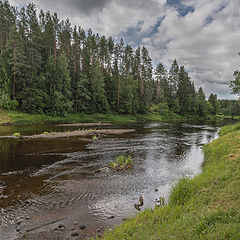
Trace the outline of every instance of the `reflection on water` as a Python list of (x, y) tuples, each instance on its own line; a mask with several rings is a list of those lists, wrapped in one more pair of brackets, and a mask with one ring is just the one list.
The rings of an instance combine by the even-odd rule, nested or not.
[[(17, 216), (30, 216), (31, 220), (25, 223), (22, 229), (26, 229), (59, 219), (65, 218), (64, 223), (69, 226), (75, 221), (82, 222), (88, 226), (88, 231), (94, 231), (101, 226), (110, 227), (120, 223), (123, 217), (134, 215), (136, 211), (133, 206), (138, 200), (140, 194), (143, 194), (145, 204), (144, 207), (153, 207), (156, 203), (155, 199), (160, 197), (167, 197), (173, 183), (182, 176), (193, 176), (200, 172), (200, 167), (203, 161), (202, 145), (217, 137), (218, 128), (205, 125), (196, 125), (180, 123), (149, 123), (133, 124), (125, 126), (114, 126), (119, 127), (135, 128), (135, 132), (119, 136), (106, 137), (95, 141), (77, 138), (39, 139), (20, 140), (12, 139), (0, 139), (0, 209), (1, 213), (0, 222), (0, 234), (6, 239), (11, 239), (16, 236), (15, 223)], [(108, 174), (102, 173), (95, 173), (96, 170), (105, 166), (121, 154), (131, 154), (134, 161), (134, 166), (132, 170)], [(15, 132), (20, 132), (24, 135), (35, 134), (50, 130), (57, 131), (74, 130), (74, 127), (62, 127), (41, 125), (37, 127), (1, 127), (1, 135), (13, 134)], [(51, 225), (39, 230), (53, 229)], [(110, 220), (106, 217), (115, 215), (115, 218)]]

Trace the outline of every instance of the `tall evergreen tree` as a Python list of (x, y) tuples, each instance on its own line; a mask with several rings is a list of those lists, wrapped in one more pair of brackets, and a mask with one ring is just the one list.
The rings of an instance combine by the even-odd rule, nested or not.
[(220, 113), (220, 105), (217, 99), (217, 95), (215, 94), (210, 94), (209, 99), (208, 97), (208, 101), (211, 105), (213, 109), (212, 114), (214, 114), (214, 115), (218, 113)]
[(180, 75), (180, 70), (176, 59), (174, 59), (174, 60), (169, 71), (169, 83), (170, 87), (171, 95), (173, 98), (176, 97), (177, 92), (179, 84), (180, 84), (179, 73)]
[(156, 102), (158, 103), (163, 102), (167, 102), (168, 94), (168, 88), (166, 79), (167, 77), (167, 71), (163, 65), (164, 64), (159, 63), (156, 68), (155, 70), (156, 82)]
[(180, 113), (184, 115), (187, 114), (191, 114), (192, 112), (192, 102), (193, 104), (192, 97), (192, 84), (188, 75), (183, 66), (180, 67), (179, 76), (179, 82), (178, 86), (177, 95), (179, 101), (180, 109)]
[(106, 98), (105, 91), (105, 85), (103, 76), (101, 72), (101, 67), (98, 61), (96, 61), (93, 63), (90, 81), (91, 99), (91, 109), (93, 113), (95, 112), (99, 112), (101, 113), (109, 111), (109, 106)]
[(206, 98), (204, 93), (201, 87), (200, 87), (197, 94), (197, 114), (200, 116), (206, 116), (207, 114), (207, 109)]

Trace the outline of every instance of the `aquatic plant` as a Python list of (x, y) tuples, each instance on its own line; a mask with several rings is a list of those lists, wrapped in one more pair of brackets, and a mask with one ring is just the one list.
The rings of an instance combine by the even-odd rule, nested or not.
[(92, 140), (97, 140), (99, 138), (95, 135), (93, 135), (92, 138)]
[(13, 135), (16, 137), (20, 137), (20, 133), (19, 132), (15, 132)]
[(119, 170), (128, 168), (132, 167), (133, 163), (133, 161), (131, 155), (126, 156), (122, 155), (121, 155), (117, 157), (115, 161), (109, 163), (108, 166), (110, 168), (115, 170)]

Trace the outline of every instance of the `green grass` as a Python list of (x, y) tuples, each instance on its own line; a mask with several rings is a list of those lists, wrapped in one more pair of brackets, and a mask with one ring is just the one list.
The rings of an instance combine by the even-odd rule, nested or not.
[(130, 155), (127, 156), (121, 155), (116, 158), (116, 161), (110, 162), (108, 165), (108, 167), (115, 170), (119, 170), (129, 168), (132, 166), (133, 162), (133, 161)]
[(13, 135), (16, 137), (20, 137), (20, 133), (19, 132), (15, 132)]
[(8, 111), (0, 109), (0, 124), (2, 124), (10, 122), (11, 120), (8, 114)]
[(155, 121), (180, 120), (184, 119), (183, 117), (176, 114), (170, 113), (166, 116), (162, 116), (156, 113), (140, 114), (133, 114), (135, 115), (127, 114), (114, 114), (110, 113), (102, 114), (101, 113), (88, 115), (86, 114), (69, 114), (65, 116), (54, 116), (43, 114), (30, 114), (17, 111), (12, 111), (0, 110), (0, 124), (23, 124), (56, 123), (70, 123), (93, 122), (130, 122), (147, 121), (151, 120)]
[(184, 178), (179, 181), (172, 190), (168, 204), (154, 209), (149, 209), (139, 214), (134, 219), (129, 219), (113, 230), (105, 233), (104, 240), (122, 239), (129, 240), (160, 240), (179, 239), (194, 240), (199, 239), (216, 240), (227, 239), (236, 240), (240, 240), (240, 132), (239, 128), (240, 124), (235, 125), (229, 126), (223, 128), (222, 136), (211, 143), (204, 146), (205, 160), (203, 167), (203, 172), (199, 175), (192, 179)]
[(236, 124), (228, 125), (221, 128), (221, 129), (219, 133), (220, 136), (222, 136), (234, 131), (240, 130), (240, 122), (239, 122)]
[(92, 135), (92, 140), (95, 140), (93, 141), (98, 140), (98, 138), (95, 134), (93, 137)]

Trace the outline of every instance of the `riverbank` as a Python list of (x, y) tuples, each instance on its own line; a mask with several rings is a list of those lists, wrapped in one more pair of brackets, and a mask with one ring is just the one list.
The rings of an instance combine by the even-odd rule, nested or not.
[(100, 122), (127, 122), (150, 121), (159, 121), (180, 120), (184, 120), (184, 117), (173, 113), (169, 113), (163, 116), (157, 113), (139, 114), (129, 115), (131, 114), (115, 114), (111, 113), (101, 114), (102, 113), (88, 115), (86, 114), (68, 114), (65, 116), (54, 116), (43, 114), (30, 114), (17, 111), (9, 111), (0, 109), (0, 125), (22, 124), (24, 125), (28, 124), (55, 123), (78, 123), (83, 122), (81, 123)]
[(160, 239), (240, 239), (240, 157), (240, 129), (239, 131), (240, 124), (235, 124), (223, 128), (220, 132), (221, 137), (209, 144), (204, 146), (205, 160), (203, 167), (203, 173), (192, 179), (184, 178), (179, 181), (172, 191), (169, 200), (169, 204), (165, 206), (158, 206), (153, 210), (149, 209), (139, 214), (134, 218), (126, 221), (112, 231), (105, 233), (104, 240), (121, 239), (153, 240)]
[(18, 125), (41, 124), (65, 124), (88, 123), (94, 123), (98, 122), (105, 123), (112, 123), (116, 122), (121, 123), (121, 122), (126, 123), (136, 122), (151, 121), (173, 121), (201, 120), (211, 122), (222, 121), (225, 117), (221, 115), (211, 116), (202, 117), (191, 115), (184, 116), (170, 112), (163, 115), (154, 112), (150, 113), (142, 114), (119, 114), (107, 113), (85, 114), (80, 113), (78, 114), (68, 114), (65, 116), (58, 116), (42, 114), (31, 114), (25, 113), (18, 111), (11, 111), (0, 109), (0, 125)]

